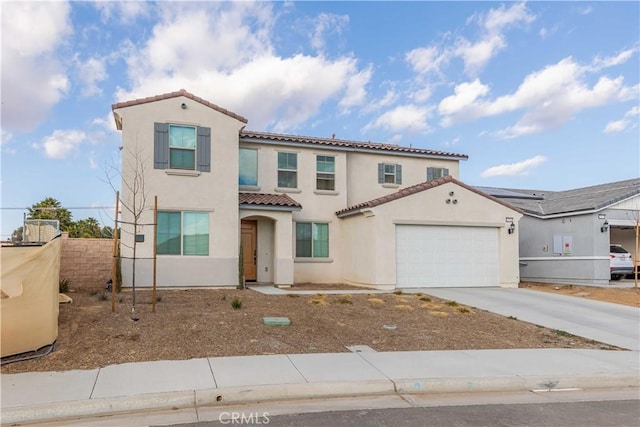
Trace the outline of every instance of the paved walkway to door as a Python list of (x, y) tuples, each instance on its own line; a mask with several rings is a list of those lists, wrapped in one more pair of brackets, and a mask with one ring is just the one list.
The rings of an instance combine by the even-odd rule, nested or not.
[(524, 289), (502, 288), (433, 288), (414, 290), (433, 296), (507, 316), (512, 316), (520, 320), (569, 333), (631, 350), (640, 350), (640, 309), (628, 306)]

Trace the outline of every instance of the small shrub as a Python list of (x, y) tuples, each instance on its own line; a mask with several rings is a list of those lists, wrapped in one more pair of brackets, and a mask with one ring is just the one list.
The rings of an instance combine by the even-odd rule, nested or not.
[(59, 281), (59, 293), (65, 293), (69, 291), (70, 280), (69, 280), (65, 278), (61, 278)]
[(96, 294), (99, 301), (104, 301), (108, 299), (108, 295), (106, 292), (102, 291), (98, 292), (96, 293), (98, 294)]
[(409, 305), (405, 304), (398, 304), (400, 305), (395, 305), (394, 307), (401, 310), (413, 310), (413, 307)]
[(444, 317), (448, 316), (448, 313), (440, 311), (433, 311), (428, 314), (430, 314), (434, 316), (440, 317)]
[(467, 314), (471, 314), (474, 312), (467, 307), (461, 306), (456, 309), (461, 313)]
[(403, 291), (401, 290), (397, 290), (393, 292), (393, 294), (398, 295), (404, 294), (403, 293)]
[(231, 303), (232, 308), (235, 310), (241, 309), (242, 307), (242, 302), (238, 298), (234, 298), (234, 299)]
[(379, 304), (384, 304), (385, 302), (385, 301), (379, 298), (369, 298), (368, 301), (369, 302), (372, 304), (376, 305)]
[(517, 317), (511, 316), (506, 317), (511, 320), (518, 320)]
[(575, 335), (569, 333), (563, 330), (555, 330), (556, 335), (563, 337), (575, 337)]
[(312, 299), (308, 301), (310, 304), (318, 306), (326, 306), (327, 304), (326, 300), (322, 299)]
[(222, 295), (224, 296), (221, 298), (222, 301), (226, 301), (226, 295)]
[(433, 299), (427, 296), (420, 296), (418, 299), (421, 301), (427, 302), (431, 302), (432, 300)]
[(299, 298), (299, 295), (295, 294), (287, 294), (287, 297), (292, 298)]
[(447, 301), (445, 304), (449, 306), (454, 307), (458, 306), (458, 303), (455, 301)]
[(337, 302), (341, 304), (353, 304), (353, 303), (349, 298), (345, 297), (341, 297), (337, 299)]
[(162, 300), (162, 296), (158, 295), (157, 297), (156, 295), (156, 302), (161, 302)]

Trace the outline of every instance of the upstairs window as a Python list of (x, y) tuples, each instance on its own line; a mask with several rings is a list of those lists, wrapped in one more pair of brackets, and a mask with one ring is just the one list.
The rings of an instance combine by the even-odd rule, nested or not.
[(194, 127), (171, 125), (169, 127), (169, 169), (180, 169), (195, 170), (196, 144), (196, 128)]
[(380, 163), (378, 166), (378, 183), (383, 184), (391, 184), (402, 185), (402, 166), (398, 164)]
[(154, 169), (173, 169), (189, 171), (210, 172), (211, 168), (211, 135), (210, 128), (206, 127), (201, 127), (178, 125), (172, 125), (165, 123), (154, 123)]
[(296, 257), (305, 258), (328, 258), (329, 254), (329, 223), (296, 223)]
[(447, 168), (427, 167), (427, 181), (431, 181), (432, 180), (441, 178), (449, 175), (449, 169)]
[(335, 191), (335, 157), (331, 156), (320, 156), (320, 155), (316, 157), (317, 169), (316, 186), (317, 190), (324, 190)]
[(278, 187), (283, 188), (297, 188), (297, 153), (292, 153), (278, 152)]
[(257, 158), (258, 151), (254, 149), (250, 149), (240, 148), (239, 153), (239, 186), (257, 186), (258, 178), (257, 180), (258, 157)]

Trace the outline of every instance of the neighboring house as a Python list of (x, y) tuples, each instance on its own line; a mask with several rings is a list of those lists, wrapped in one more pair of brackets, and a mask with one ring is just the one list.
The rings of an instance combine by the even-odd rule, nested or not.
[[(240, 246), (243, 254), (243, 274), (246, 281), (287, 285), (299, 282), (360, 284), (385, 288), (433, 286), (515, 286), (519, 283), (517, 227), (522, 212), (458, 181), (460, 160), (467, 160), (466, 155), (393, 145), (247, 131), (247, 120), (183, 90), (158, 96), (115, 104), (112, 109), (123, 139), (122, 201), (125, 206), (132, 205), (134, 172), (143, 177), (147, 208), (139, 220), (135, 285), (148, 286), (152, 283), (153, 233), (152, 197), (158, 196), (157, 286), (226, 286), (238, 284)], [(132, 285), (132, 245), (122, 245), (124, 286)], [(133, 236), (131, 212), (122, 208), (123, 236)]]
[(479, 187), (479, 189), (523, 210), (525, 215), (520, 224), (520, 274), (522, 280), (556, 283), (598, 285), (608, 284), (610, 277), (609, 244), (620, 244), (631, 253), (635, 261), (639, 255), (635, 253), (635, 226), (640, 217), (640, 179), (627, 180), (565, 191), (549, 191), (489, 188)]

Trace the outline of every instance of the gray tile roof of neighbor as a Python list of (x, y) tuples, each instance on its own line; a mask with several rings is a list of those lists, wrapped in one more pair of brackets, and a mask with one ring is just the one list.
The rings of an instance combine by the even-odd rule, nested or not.
[(586, 187), (562, 191), (529, 190), (480, 187), (478, 188), (530, 214), (538, 216), (544, 216), (587, 211), (597, 211), (634, 196), (640, 194), (640, 178), (627, 180)]

